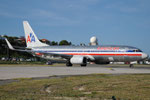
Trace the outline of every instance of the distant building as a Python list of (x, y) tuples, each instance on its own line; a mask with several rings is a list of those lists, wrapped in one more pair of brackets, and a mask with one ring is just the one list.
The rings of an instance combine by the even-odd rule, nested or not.
[(41, 39), (40, 41), (47, 44), (50, 44), (50, 41), (46, 39)]
[(26, 43), (24, 42), (26, 41), (24, 36), (19, 37), (21, 38), (15, 39), (18, 41), (22, 43)]
[(41, 41), (46, 43), (48, 40), (46, 39), (41, 39)]

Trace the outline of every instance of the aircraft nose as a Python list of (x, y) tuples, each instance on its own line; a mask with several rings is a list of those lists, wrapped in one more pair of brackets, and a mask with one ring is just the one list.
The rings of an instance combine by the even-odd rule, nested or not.
[(144, 59), (148, 58), (148, 54), (144, 53), (142, 55), (142, 59)]

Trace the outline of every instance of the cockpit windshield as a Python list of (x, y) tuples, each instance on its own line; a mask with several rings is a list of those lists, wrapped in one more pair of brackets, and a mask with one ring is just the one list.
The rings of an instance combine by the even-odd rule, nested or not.
[(132, 51), (134, 52), (143, 52), (139, 49), (135, 49), (135, 50)]

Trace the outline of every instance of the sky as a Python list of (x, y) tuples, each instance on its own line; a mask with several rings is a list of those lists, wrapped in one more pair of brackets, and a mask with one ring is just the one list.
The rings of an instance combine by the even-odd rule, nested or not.
[(45, 38), (51, 41), (56, 41), (67, 40), (71, 42), (76, 45), (82, 43), (89, 44), (91, 36), (96, 36), (98, 39), (99, 45), (127, 45), (137, 47), (150, 55), (150, 8), (149, 3), (150, 5), (150, 0), (0, 0), (0, 35), (17, 36), (24, 36), (24, 31), (22, 23), (24, 21), (28, 21), (33, 29), (37, 36), (41, 39)]

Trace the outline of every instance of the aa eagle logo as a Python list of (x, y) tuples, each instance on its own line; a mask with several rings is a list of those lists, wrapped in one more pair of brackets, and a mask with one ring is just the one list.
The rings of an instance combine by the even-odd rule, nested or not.
[(33, 34), (31, 32), (27, 37), (27, 43), (29, 42), (32, 43), (30, 42), (35, 42), (35, 38)]

